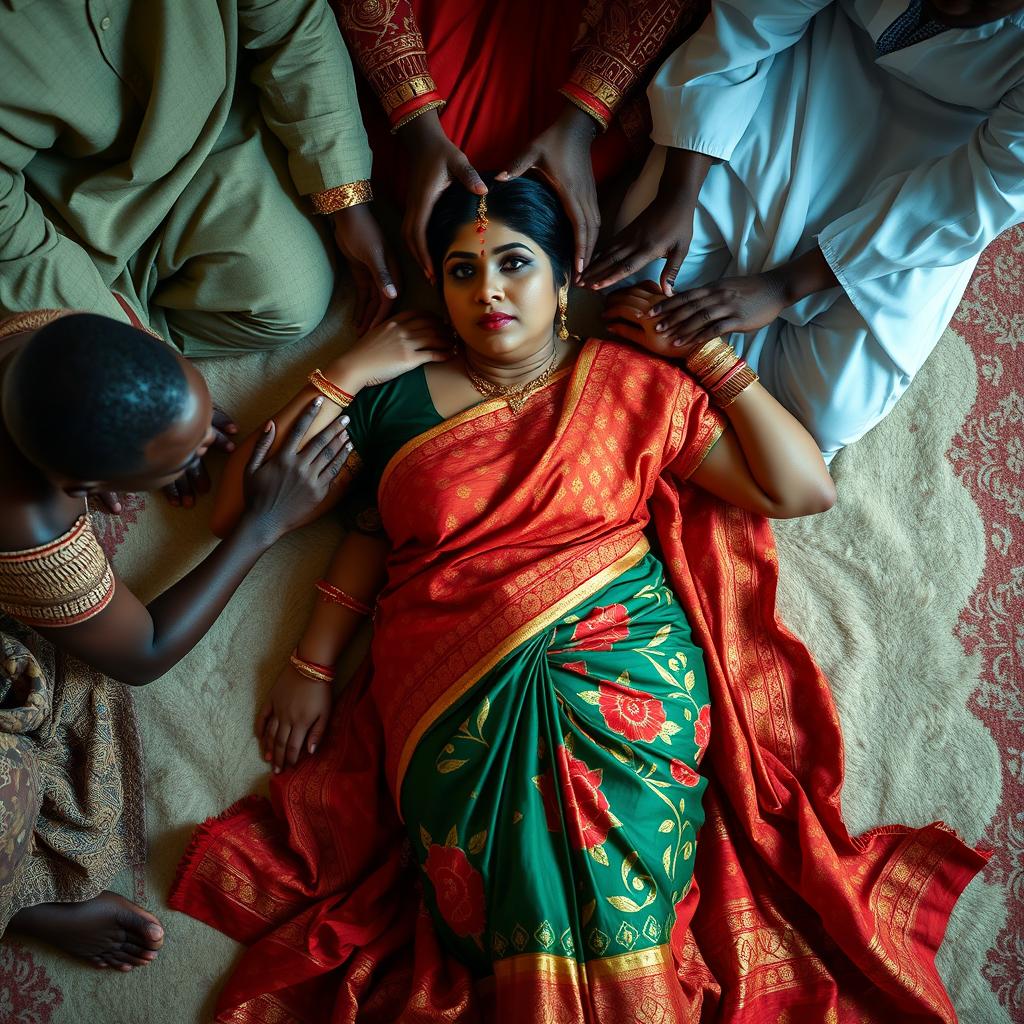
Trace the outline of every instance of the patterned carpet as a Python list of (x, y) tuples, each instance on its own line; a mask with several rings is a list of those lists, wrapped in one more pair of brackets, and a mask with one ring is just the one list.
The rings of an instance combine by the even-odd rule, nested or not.
[[(835, 462), (838, 506), (823, 517), (782, 525), (778, 531), (783, 575), (780, 602), (784, 618), (806, 640), (832, 680), (845, 733), (848, 776), (843, 805), (853, 832), (896, 819), (919, 825), (939, 817), (995, 852), (959, 904), (938, 961), (964, 1024), (1024, 1024), (1024, 471), (1024, 227), (1000, 238), (984, 256), (958, 316), (914, 386), (887, 421)], [(150, 862), (144, 877), (122, 879), (121, 891), (142, 901), (163, 919), (169, 938), (157, 965), (115, 978), (29, 944), (0, 943), (0, 1024), (187, 1024), (209, 1020), (213, 995), (238, 951), (222, 936), (165, 908), (166, 892), (194, 823), (265, 783), (251, 732), (254, 711), (296, 636), (309, 606), (309, 587), (338, 535), (334, 523), (320, 523), (286, 540), (265, 556), (206, 641), (167, 677), (137, 694), (148, 761)], [(104, 538), (124, 576), (144, 595), (156, 593), (209, 549), (202, 507), (189, 515), (137, 497), (120, 519), (101, 517)], [(339, 344), (344, 310), (338, 308), (313, 338), (271, 359), (260, 355), (204, 365), (214, 392), (248, 428), (295, 386), (306, 367)]]

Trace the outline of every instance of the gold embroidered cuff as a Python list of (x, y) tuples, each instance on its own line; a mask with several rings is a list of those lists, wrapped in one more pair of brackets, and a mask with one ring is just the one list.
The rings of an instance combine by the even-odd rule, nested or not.
[(432, 110), (438, 110), (443, 109), (446, 105), (446, 101), (442, 100), (435, 100), (423, 105), (402, 118), (390, 128), (393, 134), (401, 128), (422, 115)]
[(559, 94), (565, 99), (592, 117), (599, 125), (603, 132), (607, 130), (610, 122), (591, 106), (580, 99), (571, 92), (564, 89)]
[(371, 184), (369, 180), (363, 180), (335, 187), (318, 193), (314, 193), (310, 196), (314, 210), (318, 214), (326, 215), (360, 204), (368, 202), (373, 199)]

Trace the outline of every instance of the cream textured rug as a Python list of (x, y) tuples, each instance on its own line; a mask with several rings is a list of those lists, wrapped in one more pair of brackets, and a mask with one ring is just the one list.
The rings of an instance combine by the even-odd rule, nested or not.
[[(956, 909), (939, 961), (963, 1024), (1024, 1023), (1024, 828), (1024, 714), (1020, 696), (1024, 655), (1024, 434), (1024, 229), (1002, 237), (987, 253), (960, 314), (906, 397), (884, 424), (834, 462), (839, 504), (826, 516), (778, 525), (784, 619), (809, 645), (832, 680), (846, 739), (845, 813), (853, 833), (893, 820), (920, 825), (941, 817), (973, 843), (982, 839), (997, 850), (987, 870), (971, 884)], [(313, 595), (310, 583), (322, 570), (341, 531), (334, 522), (322, 522), (282, 541), (256, 567), (209, 636), (172, 673), (136, 694), (147, 755), (150, 858), (145, 878), (124, 878), (121, 888), (159, 914), (168, 934), (157, 964), (122, 977), (88, 969), (33, 945), (0, 944), (0, 1024), (187, 1024), (209, 1020), (215, 992), (239, 953), (233, 942), (164, 905), (175, 867), (195, 824), (266, 783), (251, 727), (259, 701), (276, 676), (304, 623)], [(120, 521), (105, 517), (103, 527), (121, 573), (144, 597), (155, 594), (209, 550), (205, 503), (191, 512), (172, 510), (158, 498), (134, 499)], [(249, 430), (299, 385), (308, 370), (347, 342), (344, 308), (340, 303), (312, 339), (272, 356), (250, 356), (202, 364), (216, 398)]]

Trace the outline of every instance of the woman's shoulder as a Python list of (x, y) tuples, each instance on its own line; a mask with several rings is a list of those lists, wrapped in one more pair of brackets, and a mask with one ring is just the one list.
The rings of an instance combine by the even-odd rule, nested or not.
[(657, 383), (686, 388), (694, 386), (692, 379), (684, 372), (681, 362), (652, 353), (632, 343), (616, 339), (595, 337), (588, 340), (584, 348), (584, 352), (590, 351), (595, 362), (601, 362), (605, 368), (623, 376), (636, 378), (650, 384)]

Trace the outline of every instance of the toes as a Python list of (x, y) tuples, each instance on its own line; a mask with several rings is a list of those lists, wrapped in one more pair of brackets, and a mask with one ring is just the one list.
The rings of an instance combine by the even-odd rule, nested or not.
[(118, 922), (128, 933), (127, 940), (146, 949), (157, 950), (163, 945), (164, 937), (164, 930), (156, 918), (140, 908), (131, 905), (118, 914)]
[(127, 962), (134, 966), (146, 966), (156, 958), (157, 952), (152, 950), (144, 949), (132, 943), (126, 942), (121, 944), (120, 948), (113, 952)]
[(141, 964), (142, 962), (135, 958), (123, 953), (115, 951), (106, 954), (107, 959), (118, 969), (122, 971), (128, 971)]
[(101, 956), (92, 956), (87, 958), (90, 963), (95, 967), (102, 969), (106, 969), (108, 965)]
[(120, 950), (122, 953), (140, 960), (145, 964), (154, 961), (159, 953), (155, 950), (146, 948), (131, 942), (126, 941), (121, 943)]

